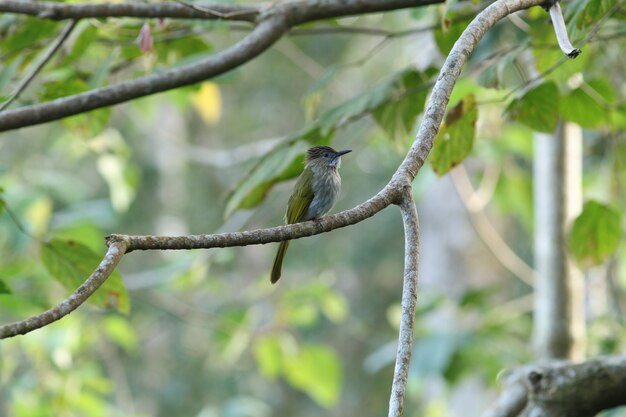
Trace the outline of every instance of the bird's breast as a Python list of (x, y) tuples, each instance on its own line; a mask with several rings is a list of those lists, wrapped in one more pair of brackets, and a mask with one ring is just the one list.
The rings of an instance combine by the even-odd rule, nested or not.
[(341, 182), (340, 177), (336, 169), (332, 169), (325, 172), (314, 172), (313, 181), (313, 186), (314, 196), (307, 213), (307, 220), (318, 218), (322, 216), (332, 209), (335, 203), (339, 194)]

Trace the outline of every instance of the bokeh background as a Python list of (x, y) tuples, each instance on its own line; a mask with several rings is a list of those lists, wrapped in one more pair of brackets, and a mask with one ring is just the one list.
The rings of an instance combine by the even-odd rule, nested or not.
[[(403, 235), (399, 211), (392, 207), (357, 225), (293, 242), (279, 284), (271, 286), (268, 279), (276, 245), (177, 252), (138, 252), (125, 256), (119, 268), (129, 299), (108, 301), (109, 308), (87, 304), (56, 324), (0, 343), (0, 414), (8, 417), (45, 416), (306, 416), (385, 415), (396, 350), (403, 263)], [(105, 252), (103, 237), (108, 234), (199, 234), (279, 226), (293, 182), (278, 181), (254, 209), (227, 210), (232, 194), (261, 159), (351, 98), (367, 93), (406, 70), (422, 74), (421, 105), (451, 43), (480, 6), (451, 4), (315, 23), (295, 31), (257, 59), (215, 80), (50, 124), (4, 133), (0, 136), (0, 195), (5, 206), (0, 219), (0, 310), (3, 324), (25, 318), (52, 306), (70, 293), (53, 274), (64, 268), (51, 239), (71, 239), (99, 255)], [(495, 399), (501, 370), (532, 361), (532, 288), (504, 266), (476, 233), (464, 202), (456, 191), (461, 180), (435, 174), (428, 162), (413, 184), (422, 228), (419, 296), (406, 416), (476, 416)], [(471, 180), (486, 196), (485, 215), (521, 260), (532, 266), (532, 128), (506, 113), (506, 107), (529, 79), (519, 57), (530, 50), (540, 69), (553, 65), (560, 57), (547, 14), (538, 8), (501, 22), (487, 35), (474, 54), (453, 97), (453, 103), (470, 93), (476, 96), (479, 115), (473, 148), (463, 167)], [(61, 51), (16, 103), (23, 106), (195, 61), (244, 37), (249, 28), (220, 23), (126, 19), (83, 20)], [(564, 62), (549, 77), (564, 93), (576, 88), (576, 80), (602, 80), (611, 97), (599, 89), (605, 116), (585, 126), (585, 196), (601, 199), (623, 212), (623, 178), (624, 74), (623, 9), (599, 28), (599, 41), (590, 42), (577, 60)], [(369, 110), (358, 112), (353, 101), (335, 119), (332, 147), (353, 149), (342, 164), (343, 190), (334, 212), (353, 207), (385, 186), (413, 139), (421, 108), (405, 130), (391, 129)], [(589, 355), (616, 353), (624, 349), (624, 253), (618, 250), (604, 264), (585, 270)], [(65, 24), (6, 14), (0, 16), (0, 95), (7, 96), (24, 71)], [(136, 41), (143, 24), (150, 25), (154, 49), (142, 52)], [(571, 23), (573, 41), (580, 41), (599, 18), (578, 26)], [(392, 33), (410, 31), (400, 36), (342, 32), (344, 28), (363, 28)], [(566, 7), (566, 19), (576, 22), (588, 2)], [(578, 122), (591, 112), (584, 104)]]

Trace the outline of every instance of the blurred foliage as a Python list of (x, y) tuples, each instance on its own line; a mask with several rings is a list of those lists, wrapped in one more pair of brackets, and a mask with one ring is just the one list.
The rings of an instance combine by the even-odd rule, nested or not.
[[(377, 192), (387, 182), (413, 140), (427, 98), (446, 54), (476, 13), (475, 5), (450, 1), (445, 5), (313, 23), (302, 28), (329, 32), (288, 37), (253, 62), (209, 82), (77, 116), (58, 122), (3, 134), (0, 139), (0, 305), (3, 324), (34, 315), (62, 300), (94, 270), (105, 250), (103, 238), (107, 233), (176, 234), (242, 230), (280, 224), (290, 189), (286, 181), (299, 175), (306, 147), (321, 143), (354, 150), (342, 166), (344, 189), (335, 211), (354, 206)], [(56, 324), (0, 343), (0, 415), (9, 417), (46, 416), (161, 416), (380, 415), (386, 412), (396, 350), (402, 270), (402, 230), (398, 214), (391, 208), (356, 227), (293, 242), (280, 285), (270, 287), (267, 279), (275, 245), (181, 253), (134, 253), (125, 257), (119, 269), (87, 304)], [(489, 214), (508, 243), (527, 262), (532, 265), (532, 132), (552, 132), (560, 119), (584, 126), (584, 193), (587, 203), (569, 232), (571, 254), (587, 268), (589, 355), (623, 353), (626, 276), (622, 213), (626, 199), (626, 107), (623, 10), (609, 18), (576, 60), (563, 60), (546, 13), (538, 7), (518, 16), (518, 27), (508, 19), (495, 26), (478, 45), (453, 93), (430, 160), (414, 183), (423, 229), (422, 273), (406, 415), (476, 415), (490, 402), (501, 370), (531, 361), (532, 289), (501, 268), (472, 233), (446, 177), (437, 178), (463, 161), (475, 183), (491, 184)], [(241, 39), (248, 28), (216, 22), (114, 18), (81, 20), (63, 47), (15, 103), (14, 107), (50, 100), (194, 62)], [(66, 23), (6, 14), (0, 15), (0, 100), (5, 100)], [(576, 0), (562, 5), (575, 47), (615, 5), (612, 1)], [(341, 27), (388, 29), (390, 37), (331, 33)], [(534, 60), (543, 80), (534, 80), (523, 68), (528, 59)]]

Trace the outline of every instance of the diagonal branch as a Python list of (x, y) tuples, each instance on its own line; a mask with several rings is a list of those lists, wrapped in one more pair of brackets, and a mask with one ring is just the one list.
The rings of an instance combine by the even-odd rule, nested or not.
[(41, 70), (50, 60), (62, 45), (74, 29), (77, 23), (77, 20), (72, 20), (62, 31), (54, 42), (49, 47), (41, 58), (35, 64), (27, 75), (18, 85), (7, 100), (0, 105), (0, 111), (6, 109), (26, 88)]
[(213, 17), (205, 12), (186, 7), (184, 5), (168, 2), (155, 3), (123, 2), (77, 3), (60, 3), (41, 1), (5, 0), (0, 3), (0, 12), (22, 14), (48, 19), (58, 20), (71, 19), (120, 17), (153, 18), (209, 19), (225, 19), (254, 22), (261, 11), (261, 5), (206, 4), (203, 8), (214, 12)]
[(462, 164), (450, 172), (453, 184), (459, 196), (469, 215), (472, 224), (476, 232), (483, 242), (501, 264), (520, 279), (530, 286), (534, 285), (533, 284), (535, 272), (532, 267), (528, 264), (516, 254), (490, 222), (486, 214), (482, 205), (472, 204), (471, 198), (475, 192), (465, 169)]
[(389, 417), (401, 417), (403, 413), (403, 402), (407, 385), (412, 351), (415, 313), (416, 309), (418, 276), (419, 252), (419, 222), (418, 215), (410, 184), (407, 183), (400, 206), (403, 222), (405, 241), (404, 279), (403, 285), (401, 307), (401, 318), (397, 354), (391, 391), (389, 410)]
[(21, 321), (5, 325), (0, 327), (0, 339), (11, 337), (27, 333), (47, 325), (62, 318), (70, 313), (87, 300), (106, 280), (110, 276), (125, 253), (126, 249), (124, 242), (116, 242), (109, 246), (108, 250), (99, 266), (85, 282), (68, 298), (64, 300), (56, 306), (40, 314)]
[(272, 15), (260, 22), (256, 28), (240, 41), (229, 48), (211, 56), (199, 62), (130, 81), (126, 81), (112, 86), (95, 89), (88, 92), (61, 98), (46, 103), (0, 112), (0, 132), (26, 126), (48, 122), (91, 110), (116, 104), (130, 100), (202, 81), (220, 74), (239, 66), (257, 56), (280, 38), (287, 30), (286, 22), (281, 15)]
[[(320, 19), (393, 10), (439, 3), (444, 0), (390, 0), (382, 2), (378, 0), (297, 0), (254, 9), (254, 18), (242, 19), (259, 23), (257, 27), (238, 43), (197, 63), (173, 69), (167, 71), (43, 103), (0, 112), (0, 132), (40, 124), (85, 112), (203, 81), (229, 71), (249, 61), (268, 48), (284, 35), (292, 26)], [(60, 18), (79, 18), (130, 15), (137, 17), (152, 11), (141, 6), (160, 6), (164, 4), (140, 6), (134, 3), (93, 3), (75, 4), (11, 1), (0, 2), (0, 11), (26, 13), (41, 17)], [(216, 13), (233, 17), (248, 17), (237, 7), (205, 6)], [(207, 17), (206, 9), (201, 12), (176, 3), (175, 6)], [(152, 15), (148, 17), (166, 17)]]

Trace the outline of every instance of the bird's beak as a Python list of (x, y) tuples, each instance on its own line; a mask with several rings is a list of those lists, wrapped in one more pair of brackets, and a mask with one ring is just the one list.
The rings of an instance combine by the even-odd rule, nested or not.
[(351, 152), (351, 150), (343, 150), (335, 153), (335, 155), (330, 162), (330, 166), (336, 167), (338, 169), (341, 163), (341, 156)]

